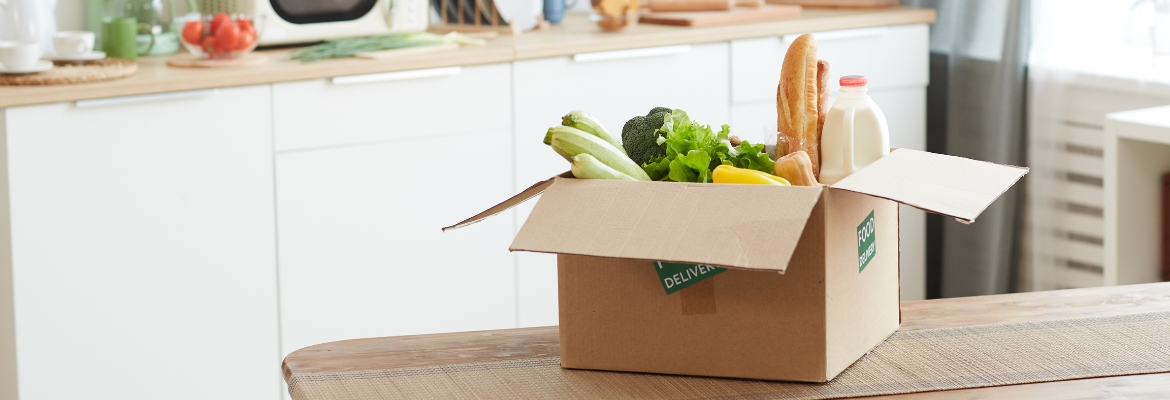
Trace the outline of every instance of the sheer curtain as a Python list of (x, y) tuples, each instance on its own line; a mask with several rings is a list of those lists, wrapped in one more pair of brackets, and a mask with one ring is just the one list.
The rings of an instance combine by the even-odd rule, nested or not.
[[(928, 89), (928, 151), (1011, 165), (1025, 165), (1025, 98), (1026, 60), (1030, 44), (1028, 30), (1030, 2), (1022, 0), (909, 0), (901, 3), (911, 6), (935, 8), (938, 14), (937, 22), (931, 27), (931, 83)], [(928, 218), (927, 296), (933, 298), (1013, 292), (1019, 269), (1022, 218), (1023, 190), (1017, 185), (989, 207), (974, 224), (968, 225), (934, 215)]]
[(903, 0), (904, 5), (935, 8), (939, 17), (931, 29), (931, 84), (928, 90), (928, 147), (930, 151), (1032, 168), (1030, 175), (986, 210), (974, 225), (964, 225), (934, 215), (928, 219), (927, 296), (933, 298), (1105, 285), (1103, 270), (1103, 126), (1106, 113), (1170, 104), (1170, 56), (1154, 56), (1151, 36), (1155, 21), (1164, 21), (1170, 33), (1170, 0)]
[(1034, 0), (1030, 19), (1034, 34), (1029, 60), (1028, 139), (1029, 176), (1027, 234), (1028, 253), (1022, 290), (1043, 290), (1102, 285), (1103, 246), (1102, 223), (1103, 187), (1102, 158), (1104, 113), (1170, 104), (1170, 62), (1154, 56), (1151, 45), (1151, 29), (1155, 19), (1155, 5), (1170, 6), (1169, 1), (1067, 0)]

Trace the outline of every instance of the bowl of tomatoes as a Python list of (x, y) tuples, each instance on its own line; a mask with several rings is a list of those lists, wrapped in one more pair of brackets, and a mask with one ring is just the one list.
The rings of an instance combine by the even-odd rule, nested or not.
[(263, 21), (248, 13), (242, 13), (232, 14), (220, 12), (213, 15), (201, 14), (197, 16), (193, 14), (184, 24), (182, 31), (182, 41), (185, 47), (192, 53), (203, 58), (216, 59), (234, 59), (254, 50), (257, 44)]

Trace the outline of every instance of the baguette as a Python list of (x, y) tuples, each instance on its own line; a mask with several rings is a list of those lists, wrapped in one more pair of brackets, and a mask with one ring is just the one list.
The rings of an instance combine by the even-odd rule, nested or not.
[[(817, 132), (816, 136), (819, 143), (823, 129), (823, 127), (828, 111), (829, 91), (828, 87), (829, 83), (829, 64), (826, 60), (818, 59), (817, 64), (817, 75), (819, 98), (818, 105)], [(819, 151), (817, 157), (819, 160)]]
[(814, 174), (819, 173), (819, 136), (817, 132), (819, 95), (818, 80), (817, 44), (812, 34), (803, 34), (793, 41), (785, 55), (782, 67), (780, 81), (777, 90), (777, 155), (781, 153), (778, 149), (784, 149), (783, 155), (803, 149), (810, 157)]

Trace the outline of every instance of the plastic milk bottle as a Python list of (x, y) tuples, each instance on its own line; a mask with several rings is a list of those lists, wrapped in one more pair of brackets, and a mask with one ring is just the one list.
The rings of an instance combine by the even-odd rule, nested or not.
[(840, 78), (840, 94), (828, 112), (823, 127), (820, 147), (821, 161), (819, 179), (822, 184), (832, 184), (859, 170), (883, 156), (889, 153), (889, 133), (886, 119), (882, 111), (867, 94), (867, 79), (863, 76), (853, 75)]

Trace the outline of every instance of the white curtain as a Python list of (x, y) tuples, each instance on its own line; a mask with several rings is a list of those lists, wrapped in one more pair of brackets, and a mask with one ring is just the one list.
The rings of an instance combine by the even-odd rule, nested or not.
[[(1010, 165), (1025, 165), (1025, 103), (1026, 61), (1029, 44), (1028, 20), (1029, 2), (1024, 0), (951, 0), (943, 3), (939, 16), (949, 18), (949, 29), (936, 29), (937, 34), (952, 36), (947, 40), (932, 36), (932, 51), (949, 54), (949, 67), (945, 146), (947, 154)], [(955, 297), (1013, 292), (1014, 280), (1018, 275), (1024, 193), (1023, 187), (1014, 187), (1002, 195), (982, 213), (975, 224), (965, 225), (948, 218), (942, 220), (941, 297)]]
[[(938, 18), (931, 28), (931, 82), (928, 91), (928, 151), (1011, 165), (1024, 165), (1025, 93), (1025, 65), (1028, 48), (1028, 12), (1030, 8), (1028, 0), (903, 0), (904, 5), (935, 8)], [(1005, 293), (1013, 290), (1018, 268), (1022, 227), (1021, 218), (1024, 191), (1018, 186), (1008, 191), (982, 213), (975, 224), (966, 225), (938, 216), (928, 216), (927, 297), (951, 297)]]
[(1168, 1), (1077, 0), (1033, 0), (1031, 14), (1032, 44), (1028, 62), (1028, 165), (1032, 170), (1029, 176), (1024, 269), (1020, 290), (1044, 290), (1102, 285), (1103, 245), (1102, 225), (1103, 187), (1102, 158), (1104, 113), (1170, 104), (1170, 92), (1165, 84), (1149, 84), (1170, 78), (1170, 63), (1152, 54), (1151, 29), (1155, 16), (1155, 5), (1165, 6)]

